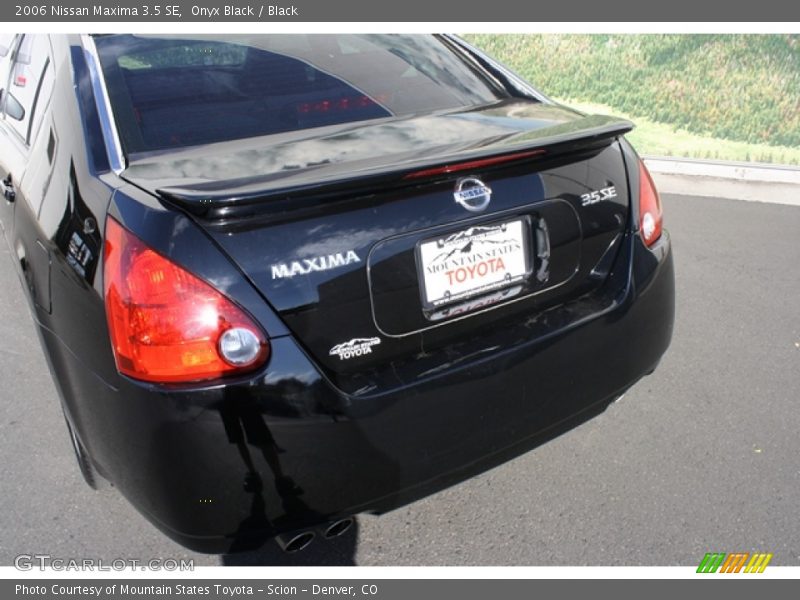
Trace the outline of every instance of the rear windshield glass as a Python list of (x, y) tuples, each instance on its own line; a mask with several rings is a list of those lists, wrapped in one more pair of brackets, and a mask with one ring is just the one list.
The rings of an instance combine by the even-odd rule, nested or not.
[(359, 121), (488, 104), (508, 95), (502, 89), (449, 46), (445, 40), (434, 36), (396, 35), (354, 35), (150, 36), (112, 35), (95, 38), (114, 115), (125, 150), (129, 154), (197, 145)]

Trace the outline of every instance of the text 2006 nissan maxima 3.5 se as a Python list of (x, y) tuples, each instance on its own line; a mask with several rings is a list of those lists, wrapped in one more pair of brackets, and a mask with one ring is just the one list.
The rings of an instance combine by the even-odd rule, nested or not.
[(382, 513), (497, 465), (594, 416), (658, 364), (670, 341), (675, 306), (670, 242), (652, 179), (624, 136), (633, 124), (616, 118), (584, 115), (553, 103), (503, 67), (454, 37), (390, 35), (162, 36), (15, 36), (2, 39), (2, 226), (29, 298), (84, 477), (109, 479), (156, 527), (189, 548), (212, 552), (250, 548), (274, 536), (288, 550), (300, 549), (315, 534), (336, 536), (358, 512)]

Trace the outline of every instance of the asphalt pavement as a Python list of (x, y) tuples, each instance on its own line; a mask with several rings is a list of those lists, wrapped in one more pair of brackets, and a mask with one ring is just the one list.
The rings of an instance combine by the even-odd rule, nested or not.
[(7, 247), (0, 251), (0, 454), (0, 565), (10, 565), (18, 554), (45, 554), (66, 559), (88, 557), (105, 559), (194, 558), (195, 564), (344, 565), (696, 565), (706, 552), (764, 551), (774, 553), (772, 565), (800, 565), (800, 207), (704, 197), (664, 195), (666, 225), (673, 237), (677, 279), (677, 313), (673, 342), (657, 371), (641, 381), (602, 415), (534, 451), (457, 486), (380, 517), (360, 516), (355, 528), (337, 540), (316, 542), (296, 555), (284, 555), (273, 542), (256, 552), (232, 556), (194, 555), (167, 539), (138, 514), (112, 487), (93, 492), (83, 482), (76, 467), (59, 405)]

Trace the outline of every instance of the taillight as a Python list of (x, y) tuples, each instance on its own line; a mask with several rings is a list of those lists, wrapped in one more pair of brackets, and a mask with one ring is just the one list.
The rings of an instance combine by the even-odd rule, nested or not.
[(269, 345), (263, 332), (246, 313), (216, 289), (156, 252), (110, 217), (106, 225), (104, 284), (106, 309), (111, 341), (118, 369), (121, 373), (140, 380), (155, 382), (184, 382), (206, 380), (252, 370), (264, 364), (269, 356)]
[(662, 222), (663, 218), (661, 202), (652, 178), (643, 161), (639, 160), (639, 165), (639, 228), (641, 237), (647, 246), (650, 246), (658, 240), (662, 232)]
[(468, 170), (474, 170), (518, 160), (546, 154), (546, 150), (542, 149), (535, 149), (537, 150), (525, 151), (515, 153), (463, 162), (440, 166), (413, 172), (404, 175), (404, 179), (410, 179), (423, 178), (441, 175), (445, 175)]

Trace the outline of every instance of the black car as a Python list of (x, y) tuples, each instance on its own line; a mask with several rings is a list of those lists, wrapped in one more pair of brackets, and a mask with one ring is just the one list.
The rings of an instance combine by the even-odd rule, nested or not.
[(633, 124), (615, 117), (585, 115), (554, 103), (499, 64), (454, 36), (378, 35), (115, 35), (91, 36), (5, 35), (0, 38), (2, 102), (0, 129), (0, 223), (18, 268), (62, 404), (81, 470), (89, 485), (106, 478), (161, 531), (191, 549), (216, 553), (251, 548), (275, 536), (286, 550), (300, 549), (318, 532), (331, 537), (345, 530), (359, 512), (380, 514), (495, 466), (595, 416), (656, 366), (670, 342), (674, 312), (673, 264), (658, 195), (644, 165), (624, 137)]

